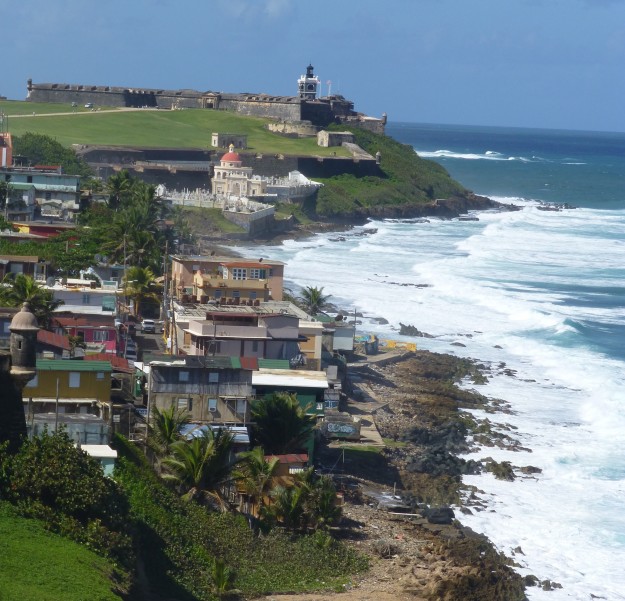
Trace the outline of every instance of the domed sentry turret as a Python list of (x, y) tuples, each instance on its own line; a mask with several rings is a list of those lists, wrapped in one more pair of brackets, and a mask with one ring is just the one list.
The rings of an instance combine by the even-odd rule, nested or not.
[(10, 325), (10, 349), (12, 362), (11, 375), (19, 378), (25, 385), (27, 381), (34, 377), (36, 370), (36, 345), (37, 335), (39, 328), (36, 317), (31, 311), (29, 303), (25, 302), (19, 312), (15, 314)]

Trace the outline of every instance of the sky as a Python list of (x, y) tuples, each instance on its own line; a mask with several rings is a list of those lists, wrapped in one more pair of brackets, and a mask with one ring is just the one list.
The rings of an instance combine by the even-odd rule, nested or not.
[(311, 62), (322, 82), (322, 94), (339, 93), (354, 102), (357, 110), (375, 117), (387, 112), (390, 121), (613, 131), (625, 132), (625, 0), (105, 0), (0, 0), (0, 52), (6, 61), (0, 77), (0, 94), (12, 99), (25, 99), (27, 78), (37, 82), (264, 93), (295, 96), (297, 79)]

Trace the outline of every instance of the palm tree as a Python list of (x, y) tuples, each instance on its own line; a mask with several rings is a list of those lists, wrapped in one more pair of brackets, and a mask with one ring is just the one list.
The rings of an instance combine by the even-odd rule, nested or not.
[(324, 295), (323, 292), (324, 288), (310, 287), (310, 286), (302, 289), (299, 301), (307, 312), (314, 316), (324, 309), (328, 304), (328, 300), (331, 295)]
[(173, 405), (168, 409), (160, 410), (155, 407), (148, 428), (147, 444), (156, 457), (156, 466), (157, 472), (161, 470), (160, 460), (169, 454), (173, 443), (181, 439), (181, 428), (190, 422), (190, 416), (187, 411), (178, 409)]
[(274, 393), (254, 402), (251, 408), (252, 422), (252, 438), (255, 444), (262, 446), (268, 454), (283, 454), (297, 452), (306, 447), (306, 444), (310, 438), (315, 424), (315, 417), (306, 413), (305, 409), (301, 407), (295, 395), (287, 393)]
[(338, 522), (342, 514), (342, 510), (337, 504), (336, 488), (330, 476), (322, 476), (315, 480), (311, 469), (309, 475), (306, 485), (305, 504), (305, 515), (308, 521), (308, 526), (315, 530), (322, 529), (327, 529), (332, 525)]
[(300, 485), (295, 484), (289, 487), (281, 486), (275, 487), (271, 493), (272, 503), (266, 508), (264, 513), (266, 520), (272, 519), (288, 530), (298, 530), (302, 529), (305, 519), (304, 515), (305, 511), (305, 489)]
[(118, 210), (120, 207), (128, 197), (132, 188), (133, 181), (128, 171), (126, 170), (122, 170), (117, 174), (110, 176), (107, 181), (105, 188), (109, 196), (108, 204), (111, 209)]
[(215, 433), (210, 428), (205, 435), (193, 438), (191, 441), (179, 440), (170, 445), (171, 455), (163, 460), (163, 464), (168, 471), (163, 477), (176, 485), (185, 500), (195, 499), (199, 501), (217, 504), (222, 510), (226, 510), (227, 504), (221, 489), (231, 480), (233, 470), (237, 462), (233, 457), (232, 451), (233, 445), (233, 435), (224, 430), (219, 430)]
[(134, 303), (134, 315), (139, 316), (141, 303), (145, 300), (153, 300), (159, 303), (160, 297), (155, 288), (157, 284), (156, 279), (151, 269), (134, 266), (128, 269), (124, 278), (123, 285), (123, 291), (125, 296), (131, 298)]
[(40, 284), (31, 277), (23, 274), (7, 274), (0, 284), (0, 305), (11, 307), (20, 307), (24, 302), (28, 302), (31, 310), (36, 317), (40, 326), (45, 329), (50, 329), (52, 323), (54, 310), (65, 303), (61, 300), (55, 300), (52, 292), (43, 288)]
[(233, 472), (233, 477), (243, 489), (257, 510), (257, 514), (260, 515), (265, 504), (265, 498), (268, 494), (272, 486), (275, 473), (279, 464), (279, 460), (276, 456), (269, 459), (266, 458), (262, 447), (255, 447), (254, 449), (240, 454), (240, 461), (239, 468)]

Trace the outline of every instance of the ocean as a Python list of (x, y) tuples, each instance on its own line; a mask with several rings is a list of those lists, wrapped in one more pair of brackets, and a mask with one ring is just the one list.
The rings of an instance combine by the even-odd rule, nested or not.
[[(461, 183), (478, 194), (523, 207), (517, 212), (486, 211), (473, 214), (474, 220), (377, 220), (343, 234), (327, 234), (249, 250), (287, 263), (286, 278), (295, 295), (301, 286), (322, 286), (336, 305), (363, 313), (361, 330), (385, 338), (415, 342), (420, 348), (474, 358), (488, 367), (488, 383), (476, 389), (487, 396), (509, 402), (512, 413), (482, 415), (503, 429), (510, 428), (527, 452), (483, 447), (465, 458), (485, 458), (541, 468), (539, 474), (504, 483), (487, 474), (463, 478), (466, 484), (476, 486), (487, 508), (469, 515), (457, 514), (464, 524), (487, 535), (499, 549), (515, 560), (519, 572), (560, 583), (563, 588), (548, 592), (536, 587), (527, 588), (531, 600), (625, 599), (625, 245), (625, 134), (390, 123), (386, 133), (413, 148), (421, 156), (439, 162)], [(410, 324), (434, 337), (410, 339), (398, 335), (399, 323)], [(375, 319), (381, 316), (390, 323), (381, 326)]]

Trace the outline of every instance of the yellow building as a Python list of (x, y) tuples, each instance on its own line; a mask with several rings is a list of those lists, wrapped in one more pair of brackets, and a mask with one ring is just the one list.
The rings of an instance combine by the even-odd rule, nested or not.
[(77, 413), (101, 415), (103, 407), (109, 407), (111, 395), (111, 365), (109, 361), (57, 360), (41, 359), (36, 362), (36, 376), (25, 387), (23, 393), (23, 401), (33, 413), (56, 412), (58, 399), (58, 413)]

